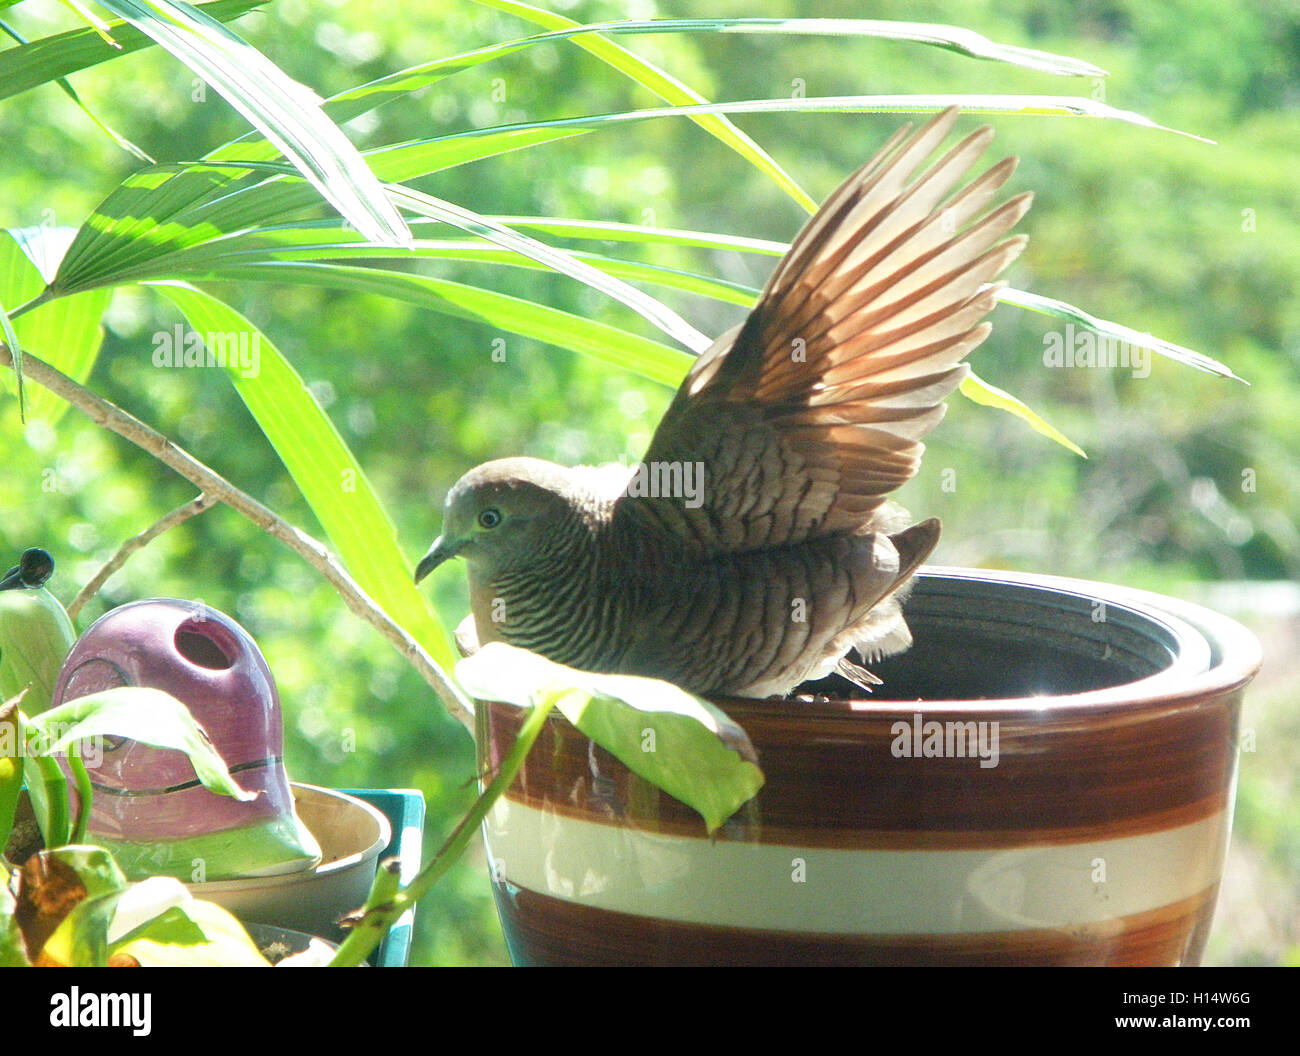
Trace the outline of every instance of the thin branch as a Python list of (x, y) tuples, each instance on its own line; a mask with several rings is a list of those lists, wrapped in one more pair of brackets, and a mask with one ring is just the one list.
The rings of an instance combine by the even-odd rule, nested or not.
[[(30, 353), (23, 353), (23, 369), (26, 375), (75, 407), (95, 423), (122, 436), (177, 472), (205, 493), (232, 508), (299, 555), (337, 589), (350, 611), (376, 628), (407, 659), (433, 689), (449, 712), (466, 726), (472, 725), (472, 708), (462, 693), (421, 645), (399, 625), (354, 581), (335, 556), (320, 542), (285, 521), (167, 438)], [(0, 366), (13, 367), (12, 355), (7, 345), (0, 343)]]
[(205, 492), (190, 502), (173, 510), (150, 527), (124, 542), (120, 548), (79, 593), (67, 609), (69, 617), (75, 620), (84, 605), (95, 596), (109, 578), (122, 567), (133, 553), (142, 548), (158, 536), (216, 504), (217, 496)]

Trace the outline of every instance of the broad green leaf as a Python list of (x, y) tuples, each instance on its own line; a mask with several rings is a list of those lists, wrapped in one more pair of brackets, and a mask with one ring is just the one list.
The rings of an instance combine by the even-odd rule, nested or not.
[[(0, 854), (7, 845), (12, 831), (15, 814), (24, 778), (24, 767), (21, 750), (26, 738), (22, 735), (17, 698), (8, 700), (0, 700)], [(4, 962), (4, 937), (2, 924), (0, 927), (0, 967)]]
[(668, 682), (629, 675), (594, 674), (563, 666), (530, 652), (495, 641), (456, 665), (456, 676), (466, 691), (476, 698), (528, 707), (549, 700), (578, 730), (619, 759), (628, 768), (700, 813), (711, 833), (762, 788), (763, 776), (746, 733), (720, 709)]
[(975, 403), (996, 408), (1023, 420), (1033, 429), (1083, 458), (1087, 457), (1084, 451), (1033, 411), (1017, 398), (1003, 390), (984, 381), (971, 372), (963, 380), (960, 386), (961, 393)]
[[(14, 330), (23, 347), (78, 382), (85, 382), (93, 367), (103, 336), (101, 321), (111, 296), (110, 290), (102, 289), (44, 302), (13, 321)], [(42, 227), (0, 232), (0, 302), (25, 303), (37, 297), (55, 271), (74, 229)], [(39, 386), (26, 400), (27, 419), (42, 419), (54, 425), (66, 412), (68, 404)]]
[(103, 5), (132, 24), (197, 73), (279, 149), (301, 174), (367, 239), (384, 244), (405, 245), (411, 238), (406, 226), (354, 146), (322, 112), (316, 95), (289, 77), (236, 34), (195, 7), (166, 0), (98, 0)]
[(256, 794), (245, 791), (236, 784), (223, 761), (184, 704), (169, 694), (154, 688), (127, 686), (110, 689), (68, 701), (28, 720), (30, 730), (38, 739), (35, 749), (48, 757), (64, 751), (74, 742), (101, 736), (125, 737), (153, 747), (185, 752), (202, 784), (212, 791), (246, 802), (256, 798)]
[(125, 888), (127, 881), (111, 854), (101, 847), (90, 845), (71, 845), (44, 852), (73, 869), (81, 883), (85, 888), (88, 898), (96, 898)]
[(23, 704), (29, 713), (45, 711), (48, 707), (63, 664), (77, 637), (75, 629), (60, 601), (44, 587), (0, 592), (0, 701), (26, 691)]
[[(270, 966), (239, 920), (218, 904), (188, 897), (166, 909), (125, 938), (111, 942), (108, 953), (134, 957), (142, 967), (266, 967)], [(144, 881), (139, 887), (154, 881)]]
[[(127, 885), (126, 880), (109, 852), (99, 847), (88, 845), (72, 845), (39, 852), (46, 865), (39, 870), (41, 891), (27, 891), (25, 897), (49, 905), (64, 904), (77, 893), (77, 884), (84, 889), (84, 895), (72, 907), (45, 942), (40, 951), (33, 951), (40, 965), (85, 967), (106, 965), (107, 959), (107, 935), (112, 916), (112, 908)], [(72, 872), (53, 867), (54, 861)]]
[(694, 358), (688, 353), (613, 326), (491, 290), (410, 273), (337, 264), (284, 262), (226, 268), (221, 274), (222, 278), (298, 283), (372, 294), (406, 301), (436, 312), (479, 322), (503, 330), (591, 356), (609, 364), (675, 388), (689, 369)]
[[(269, 340), (246, 318), (210, 294), (179, 284), (159, 284), (154, 287), (173, 302), (205, 340), (219, 334), (224, 339), (243, 340), (250, 353), (249, 370), (223, 356), (232, 383), (306, 499), (349, 572), (364, 591), (440, 663), (450, 668), (455, 656), (443, 631), (415, 586), (410, 569), (399, 548), (394, 529), (351, 451), (299, 376)], [(209, 342), (208, 354), (220, 355)]]
[(999, 292), (999, 301), (1066, 320), (1122, 343), (1146, 349), (1199, 370), (1246, 383), (1224, 364), (1206, 355), (1112, 321), (1101, 319), (1065, 302), (1020, 290), (1005, 288)]
[(45, 964), (81, 967), (103, 967), (114, 953), (131, 955), (144, 967), (227, 966), (269, 966), (237, 919), (222, 907), (195, 899), (179, 881), (169, 877), (156, 877), (91, 895), (75, 906), (46, 943), (41, 958)]
[(16, 899), (10, 888), (10, 874), (0, 857), (0, 968), (29, 966), (24, 939), (16, 918)]

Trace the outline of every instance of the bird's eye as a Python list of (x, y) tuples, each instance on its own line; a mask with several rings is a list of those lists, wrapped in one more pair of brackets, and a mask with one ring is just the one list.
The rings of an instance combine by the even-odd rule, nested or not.
[(500, 524), (502, 520), (502, 516), (498, 510), (494, 508), (487, 508), (479, 513), (477, 519), (479, 526), (485, 529), (490, 529), (494, 528)]

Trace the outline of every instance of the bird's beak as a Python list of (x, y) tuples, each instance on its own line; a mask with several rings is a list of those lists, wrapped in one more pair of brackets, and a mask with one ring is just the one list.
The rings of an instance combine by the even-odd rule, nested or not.
[(434, 542), (430, 549), (417, 565), (414, 579), (417, 584), (434, 569), (447, 560), (456, 556), (457, 546), (453, 543), (447, 542), (445, 536), (439, 536)]

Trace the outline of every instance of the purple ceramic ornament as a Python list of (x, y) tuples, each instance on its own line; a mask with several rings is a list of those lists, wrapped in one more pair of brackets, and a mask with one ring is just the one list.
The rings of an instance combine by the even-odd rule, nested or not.
[[(187, 757), (179, 751), (156, 748), (125, 738), (106, 738), (101, 758), (85, 759), (95, 793), (87, 831), (101, 840), (130, 844), (142, 871), (187, 874), (189, 852), (217, 868), (206, 877), (287, 871), (308, 866), (319, 851), (293, 814), (293, 800), (283, 762), (283, 729), (278, 697), (271, 673), (255, 642), (238, 623), (216, 610), (170, 598), (131, 602), (106, 613), (83, 634), (67, 656), (52, 696), (55, 705), (104, 690), (126, 685), (161, 689), (186, 704), (241, 787), (259, 795), (248, 803), (211, 792), (201, 785)], [(225, 833), (231, 838), (205, 842), (202, 837)], [(242, 849), (238, 830), (247, 830)]]

